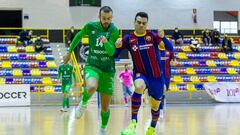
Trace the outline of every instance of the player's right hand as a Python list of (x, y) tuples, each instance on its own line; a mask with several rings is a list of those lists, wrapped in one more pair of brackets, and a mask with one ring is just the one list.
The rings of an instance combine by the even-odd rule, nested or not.
[(121, 48), (122, 46), (122, 39), (120, 38), (119, 37), (115, 43), (115, 47), (117, 48)]
[(165, 34), (163, 29), (159, 29), (158, 31), (158, 35), (160, 38), (164, 38)]
[(67, 53), (65, 57), (64, 55), (64, 58), (63, 63), (66, 64), (68, 63), (71, 57), (71, 53)]

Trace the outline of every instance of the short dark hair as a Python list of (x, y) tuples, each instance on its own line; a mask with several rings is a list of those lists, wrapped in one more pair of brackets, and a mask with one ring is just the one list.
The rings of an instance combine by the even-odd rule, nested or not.
[(101, 7), (99, 11), (99, 15), (101, 14), (101, 10), (102, 11), (106, 13), (113, 12), (111, 8), (112, 7), (106, 6), (102, 6), (104, 7)]
[(138, 16), (142, 17), (147, 18), (148, 21), (148, 14), (145, 12), (138, 12), (135, 17), (135, 22), (136, 20), (136, 19)]

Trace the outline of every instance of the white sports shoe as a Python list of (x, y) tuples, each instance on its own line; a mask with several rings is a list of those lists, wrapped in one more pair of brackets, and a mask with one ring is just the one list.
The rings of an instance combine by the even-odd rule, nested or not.
[(83, 105), (82, 102), (82, 100), (79, 105), (77, 107), (75, 111), (75, 118), (79, 119), (79, 117), (80, 119), (86, 110), (87, 106), (88, 105)]
[(160, 116), (159, 116), (161, 119), (164, 118), (164, 110), (162, 108), (160, 111)]
[(108, 135), (106, 133), (106, 129), (100, 128), (99, 133), (99, 135)]
[(60, 112), (68, 112), (68, 108), (62, 108), (61, 107)]

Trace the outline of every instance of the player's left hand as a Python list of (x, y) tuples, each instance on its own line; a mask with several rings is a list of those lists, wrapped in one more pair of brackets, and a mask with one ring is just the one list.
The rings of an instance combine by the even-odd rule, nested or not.
[(108, 42), (107, 38), (105, 36), (101, 36), (100, 42), (103, 43), (104, 43)]
[(177, 62), (176, 60), (171, 60), (170, 63), (171, 66), (176, 66)]
[(160, 38), (164, 38), (165, 34), (163, 29), (159, 29), (158, 31), (158, 35)]

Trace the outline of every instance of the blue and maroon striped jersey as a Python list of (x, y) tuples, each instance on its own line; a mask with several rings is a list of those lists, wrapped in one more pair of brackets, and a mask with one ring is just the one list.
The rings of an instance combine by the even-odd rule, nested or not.
[(174, 53), (167, 50), (160, 50), (160, 56), (162, 68), (164, 69), (164, 74), (166, 78), (170, 78), (171, 76), (171, 70), (170, 61), (175, 59), (174, 57)]
[(117, 49), (116, 50), (116, 56), (118, 56), (121, 50), (125, 48), (129, 51), (132, 57), (133, 65), (133, 70), (134, 74), (139, 73), (141, 73), (147, 77), (152, 77), (156, 78), (161, 76), (162, 72), (163, 72), (160, 65), (160, 61), (159, 50), (158, 45), (163, 41), (167, 50), (172, 51), (173, 47), (171, 43), (164, 37), (163, 39), (159, 38), (157, 34), (153, 33), (154, 32), (147, 31), (146, 34), (142, 35), (137, 35), (137, 34), (133, 32), (124, 36), (122, 40), (122, 47)]

